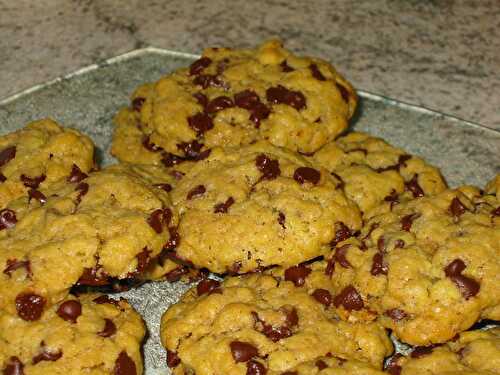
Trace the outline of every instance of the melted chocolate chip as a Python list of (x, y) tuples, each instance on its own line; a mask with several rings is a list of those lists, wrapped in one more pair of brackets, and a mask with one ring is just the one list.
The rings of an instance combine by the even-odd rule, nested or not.
[(27, 274), (30, 279), (32, 275), (32, 273), (31, 268), (29, 260), (21, 261), (16, 260), (18, 259), (8, 259), (6, 262), (6, 266), (3, 272), (5, 274), (10, 277), (11, 277), (11, 273), (18, 269), (23, 268), (25, 268)]
[(211, 87), (228, 88), (228, 85), (224, 82), (223, 82), (219, 76), (215, 75), (198, 75), (193, 81), (194, 84), (200, 86), (204, 89)]
[(1, 167), (7, 163), (14, 158), (15, 158), (16, 152), (16, 146), (10, 146), (0, 151), (0, 167)]
[(293, 327), (299, 324), (299, 318), (297, 312), (295, 308), (289, 309), (282, 308), (282, 309), (285, 313), (286, 317), (286, 323), (289, 327)]
[(259, 102), (250, 110), (251, 113), (249, 119), (251, 121), (254, 123), (256, 128), (259, 128), (261, 120), (268, 118), (271, 112), (269, 108), (264, 104)]
[(279, 212), (277, 222), (278, 220), (279, 225), (284, 229), (286, 229), (285, 222), (286, 222), (286, 218), (284, 214), (281, 212)]
[(164, 275), (165, 279), (169, 282), (171, 283), (179, 281), (183, 275), (187, 274), (190, 270), (185, 266), (179, 266)]
[(384, 199), (385, 202), (389, 202), (390, 204), (390, 208), (392, 211), (393, 206), (397, 204), (399, 204), (399, 198), (398, 194), (395, 189), (392, 189), (389, 195), (387, 195)]
[(162, 157), (161, 162), (167, 167), (172, 167), (185, 161), (186, 159), (182, 157), (169, 153), (164, 152), (163, 154), (162, 152)]
[(197, 288), (197, 292), (198, 296), (200, 296), (204, 294), (208, 294), (209, 295), (215, 292), (220, 286), (220, 282), (216, 280), (210, 279), (203, 279), (198, 283)]
[(326, 79), (319, 69), (317, 65), (315, 64), (311, 64), (309, 67), (314, 78), (320, 81), (325, 81)]
[(93, 302), (97, 304), (104, 304), (108, 303), (113, 305), (117, 307), (119, 307), (119, 300), (115, 300), (106, 295), (102, 295), (93, 299)]
[(405, 244), (405, 242), (403, 240), (399, 239), (397, 239), (394, 244), (394, 248), (404, 248)]
[(77, 191), (79, 192), (76, 198), (76, 202), (78, 205), (81, 201), (82, 197), (86, 195), (87, 194), (89, 189), (89, 185), (87, 183), (81, 182), (75, 187), (75, 191)]
[(386, 364), (385, 369), (390, 375), (400, 375), (402, 370), (402, 367), (398, 364), (398, 360), (403, 357), (401, 354), (397, 353), (388, 360)]
[(332, 277), (333, 273), (335, 269), (335, 263), (336, 259), (333, 257), (331, 257), (328, 261), (325, 270), (325, 275)]
[(98, 336), (106, 338), (109, 337), (113, 336), (116, 332), (117, 330), (116, 325), (109, 319), (105, 319), (105, 324), (103, 329), (97, 333)]
[(246, 362), (254, 357), (258, 356), (258, 351), (256, 347), (251, 344), (246, 342), (237, 341), (233, 341), (230, 343), (230, 347), (233, 359), (237, 362)]
[(187, 196), (187, 200), (191, 200), (198, 197), (202, 196), (206, 191), (206, 188), (202, 185), (198, 185), (188, 192)]
[(335, 252), (333, 256), (334, 261), (339, 263), (343, 268), (352, 268), (352, 266), (346, 257), (347, 251), (350, 247), (350, 244), (346, 244), (336, 249), (335, 248)]
[(209, 113), (215, 113), (222, 110), (229, 108), (234, 107), (234, 104), (230, 97), (224, 96), (220, 96), (215, 98), (209, 102), (205, 110)]
[(385, 311), (385, 315), (386, 315), (396, 322), (404, 319), (408, 316), (405, 311), (400, 309), (394, 308), (395, 309), (390, 309)]
[(165, 191), (166, 192), (170, 192), (172, 190), (172, 186), (170, 184), (166, 183), (160, 183), (158, 184), (154, 184), (153, 186), (157, 187)]
[(244, 108), (244, 109), (251, 110), (259, 103), (260, 103), (260, 99), (259, 97), (254, 91), (250, 90), (245, 90), (243, 91), (238, 93), (234, 95), (234, 101), (237, 107)]
[(16, 296), (15, 303), (18, 316), (24, 320), (29, 321), (34, 321), (39, 320), (43, 312), (44, 307), (46, 303), (46, 299), (45, 298), (34, 293), (21, 293)]
[(362, 298), (356, 289), (351, 285), (349, 285), (342, 290), (341, 293), (336, 296), (333, 301), (334, 304), (337, 308), (342, 305), (345, 309), (349, 311), (356, 310), (361, 310), (364, 305)]
[(45, 347), (43, 340), (42, 342), (42, 352), (32, 358), (32, 364), (36, 364), (42, 361), (52, 361), (52, 362), (56, 361), (62, 357), (63, 353), (61, 350), (54, 352), (47, 351)]
[(20, 178), (24, 185), (25, 186), (33, 189), (37, 189), (40, 184), (41, 183), (46, 179), (46, 175), (44, 174), (41, 175), (36, 177), (31, 178), (23, 174), (20, 177)]
[(291, 310), (282, 309), (286, 317), (285, 324), (281, 326), (275, 327), (267, 323), (259, 317), (257, 313), (252, 312), (255, 322), (255, 329), (262, 333), (273, 342), (276, 342), (282, 339), (292, 336), (293, 333), (291, 328), (292, 328), (298, 324), (298, 317), (295, 307)]
[(405, 189), (411, 192), (412, 192), (413, 197), (416, 198), (422, 197), (425, 195), (423, 190), (420, 186), (418, 182), (418, 176), (416, 173), (409, 182), (405, 182)]
[(0, 171), (0, 183), (2, 183), (6, 181), (7, 179)]
[(286, 73), (294, 71), (294, 69), (288, 65), (286, 60), (285, 60), (280, 63), (280, 68), (281, 66), (282, 71)]
[(169, 368), (173, 368), (177, 367), (180, 363), (181, 361), (177, 353), (173, 351), (171, 351), (167, 349), (167, 365)]
[(200, 112), (192, 116), (188, 117), (188, 123), (191, 128), (196, 132), (198, 136), (208, 131), (214, 127), (212, 119), (209, 115), (205, 113)]
[(351, 231), (350, 230), (345, 224), (341, 222), (338, 222), (334, 224), (336, 229), (335, 232), (335, 238), (330, 242), (330, 246), (333, 248), (334, 247), (339, 243), (351, 237), (352, 235)]
[(201, 58), (195, 61), (190, 65), (189, 72), (190, 75), (197, 75), (199, 74), (212, 63), (211, 59), (207, 57), (201, 57)]
[(152, 152), (160, 152), (162, 149), (163, 148), (159, 146), (150, 141), (150, 137), (146, 135), (146, 136), (143, 137), (142, 142), (143, 147)]
[(449, 210), (452, 215), (453, 216), (458, 219), (461, 215), (465, 213), (467, 210), (466, 206), (462, 204), (462, 203), (456, 196), (451, 202), (449, 209)]
[(311, 272), (311, 269), (307, 267), (304, 265), (298, 265), (289, 268), (285, 270), (284, 276), (286, 281), (292, 281), (296, 287), (298, 287), (303, 286), (307, 277)]
[(287, 371), (281, 374), (282, 375), (298, 375), (298, 372), (296, 371)]
[(190, 142), (183, 142), (176, 145), (178, 149), (182, 151), (184, 153), (185, 157), (185, 158), (178, 157), (177, 156), (178, 160), (172, 160), (173, 164), (173, 165), (178, 164), (186, 160), (201, 160), (200, 157), (200, 152), (203, 146), (204, 145), (195, 140), (194, 140)]
[(80, 302), (76, 300), (69, 300), (62, 303), (59, 307), (56, 314), (64, 320), (72, 323), (76, 323), (77, 319), (82, 313), (82, 307)]
[(101, 266), (97, 265), (96, 267), (92, 268), (85, 268), (81, 276), (77, 282), (77, 285), (98, 286), (103, 286), (109, 284), (109, 278), (107, 274), (101, 270)]
[(132, 103), (132, 109), (137, 112), (140, 112), (145, 101), (145, 98), (141, 97), (137, 97), (133, 99), (131, 105)]
[(435, 345), (431, 345), (429, 346), (418, 346), (413, 349), (410, 354), (410, 357), (413, 358), (419, 358), (432, 353), (433, 349), (437, 346)]
[(461, 273), (465, 270), (466, 266), (464, 262), (460, 259), (455, 259), (444, 269), (445, 275), (453, 281), (460, 291), (463, 297), (467, 300), (475, 295), (479, 292), (480, 288), (480, 284), (473, 279), (463, 275)]
[(200, 92), (196, 92), (198, 93), (193, 94), (194, 99), (195, 98), (199, 105), (201, 105), (205, 111), (208, 104), (208, 97), (202, 93)]
[(331, 294), (328, 290), (324, 289), (316, 289), (312, 294), (313, 297), (320, 303), (327, 307), (328, 307), (332, 304), (333, 300), (333, 298)]
[(409, 232), (410, 230), (414, 220), (416, 219), (421, 215), (417, 213), (412, 213), (414, 214), (405, 215), (407, 216), (402, 217), (401, 222), (401, 226), (403, 230)]
[(328, 365), (322, 360), (317, 360), (315, 363), (316, 366), (320, 371), (328, 367)]
[(7, 229), (14, 227), (17, 222), (17, 218), (16, 217), (15, 212), (9, 209), (4, 209), (0, 210), (0, 230)]
[(75, 183), (80, 182), (88, 177), (88, 175), (82, 172), (80, 168), (75, 164), (73, 164), (72, 167), (72, 169), (68, 178), (67, 181), (71, 183)]
[(342, 98), (347, 104), (349, 101), (349, 99), (350, 95), (348, 90), (343, 86), (338, 83), (336, 83), (336, 86), (337, 88), (340, 92)]
[(290, 106), (294, 108), (299, 111), (306, 107), (306, 99), (304, 95), (299, 91), (293, 91), (288, 89), (281, 85), (277, 85), (279, 86), (268, 88), (266, 92), (266, 97), (268, 102), (274, 104), (285, 104)]
[(28, 192), (29, 201), (31, 201), (31, 199), (35, 199), (36, 200), (42, 205), (44, 205), (47, 201), (47, 199), (45, 195), (38, 190), (32, 189), (31, 188)]
[(159, 234), (162, 233), (163, 229), (164, 221), (164, 210), (160, 209), (155, 209), (157, 210), (153, 211), (147, 220), (148, 223), (155, 232)]
[(3, 371), (3, 375), (24, 375), (24, 370), (23, 372), (24, 366), (23, 364), (18, 357), (13, 356), (11, 357), (10, 357)]
[(306, 182), (316, 185), (320, 180), (321, 176), (320, 172), (318, 170), (308, 167), (300, 167), (295, 170), (293, 177), (298, 183), (303, 184)]
[(220, 203), (214, 206), (214, 213), (227, 213), (229, 208), (235, 203), (235, 202), (234, 198), (230, 197), (223, 203)]
[(251, 360), (246, 363), (247, 368), (246, 375), (265, 375), (267, 372), (267, 370), (264, 366), (264, 365), (259, 362), (254, 360)]
[(491, 211), (491, 214), (494, 218), (496, 216), (500, 216), (500, 206), (495, 209)]
[(150, 255), (152, 252), (145, 247), (141, 252), (136, 255), (137, 263), (136, 271), (130, 274), (129, 275), (129, 276), (134, 277), (143, 273), (144, 273), (151, 260)]
[(377, 252), (373, 257), (372, 261), (372, 265), (370, 273), (374, 276), (381, 275), (379, 274), (386, 275), (387, 275), (388, 271), (388, 269), (387, 264), (384, 263), (383, 258), (383, 253), (381, 252)]
[(113, 374), (116, 375), (137, 375), (136, 367), (134, 362), (130, 356), (125, 352), (127, 351), (122, 351), (119, 355), (115, 362), (114, 370)]
[(280, 175), (281, 171), (279, 165), (279, 161), (276, 159), (271, 159), (264, 154), (259, 154), (256, 159), (256, 166), (262, 174), (261, 179), (270, 180), (274, 179)]

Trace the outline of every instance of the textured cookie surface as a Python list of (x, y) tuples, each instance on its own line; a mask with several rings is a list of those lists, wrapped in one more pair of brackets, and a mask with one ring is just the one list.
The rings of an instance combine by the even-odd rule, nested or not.
[(338, 187), (339, 182), (325, 170), (314, 168), (298, 154), (262, 142), (236, 149), (213, 149), (207, 158), (194, 164), (180, 180), (171, 192), (172, 201), (179, 214), (179, 224), (178, 231), (180, 242), (176, 249), (176, 255), (200, 268), (204, 267), (216, 273), (234, 272), (243, 273), (262, 267), (273, 265), (289, 266), (314, 258), (329, 250), (329, 243), (335, 238), (335, 227), (340, 223), (352, 230), (359, 229), (361, 222), (359, 211), (355, 204), (346, 199), (342, 191)]
[(423, 197), (392, 205), (381, 206), (377, 215), (368, 220), (358, 236), (339, 243), (329, 259), (331, 279), (334, 287), (363, 299), (358, 309), (340, 309), (340, 313), (346, 320), (374, 319), (378, 316), (383, 325), (391, 329), (402, 341), (415, 345), (425, 345), (444, 342), (451, 339), (458, 333), (468, 328), (480, 318), (499, 319), (500, 286), (500, 223), (498, 219), (498, 201), (491, 195), (481, 195), (480, 190), (470, 187), (465, 187), (458, 190), (447, 190), (433, 197)]
[(63, 128), (53, 121), (48, 119), (31, 123), (21, 130), (0, 137), (0, 209), (4, 208), (10, 201), (22, 196), (27, 196), (30, 189), (45, 188), (58, 181), (67, 179), (75, 165), (86, 174), (94, 165), (94, 147), (90, 139), (86, 136), (73, 129)]
[(315, 153), (310, 159), (337, 175), (344, 183), (344, 189), (347, 197), (356, 202), (362, 211), (367, 215), (371, 209), (384, 202), (395, 202), (401, 194), (405, 194), (411, 197), (418, 197), (435, 194), (445, 189), (446, 185), (438, 170), (416, 156), (408, 155), (402, 150), (392, 146), (381, 139), (360, 132), (352, 132), (326, 145)]
[(47, 310), (39, 321), (27, 322), (15, 316), (0, 311), (0, 370), (9, 375), (32, 375), (39, 374), (78, 375), (83, 374), (102, 375), (106, 374), (123, 375), (138, 375), (143, 373), (140, 346), (145, 334), (145, 329), (141, 318), (125, 300), (112, 300), (104, 295), (89, 294), (77, 298), (70, 296)]
[[(228, 277), (220, 284), (213, 280), (204, 280), (184, 296), (179, 303), (171, 307), (162, 317), (161, 332), (162, 343), (166, 347), (169, 366), (174, 368), (174, 374), (264, 374), (283, 374), (302, 365), (307, 367), (323, 357), (349, 359), (363, 362), (366, 368), (381, 369), (383, 358), (392, 353), (392, 346), (384, 329), (376, 323), (346, 323), (335, 318), (335, 309), (327, 306), (312, 294), (310, 286), (262, 274), (255, 274), (250, 276)], [(316, 286), (321, 285), (325, 278), (319, 276), (314, 282)]]
[(470, 331), (462, 333), (453, 340), (442, 346), (432, 347), (417, 347), (413, 349), (407, 357), (397, 356), (388, 361), (387, 372), (392, 375), (429, 375), (462, 374), (477, 375), (500, 374), (500, 331), (497, 327), (486, 331)]
[(66, 181), (47, 190), (39, 189), (34, 197), (15, 200), (6, 209), (1, 211), (0, 242), (0, 309), (5, 309), (12, 314), (17, 313), (26, 320), (37, 320), (45, 308), (64, 297), (70, 287), (77, 283), (84, 285), (106, 285), (113, 280), (141, 277), (151, 260), (157, 256), (170, 238), (169, 225), (175, 225), (176, 216), (170, 208), (168, 195), (163, 189), (156, 187), (123, 166), (114, 166), (87, 175), (82, 173), (73, 175), (70, 183)]
[(131, 162), (172, 163), (173, 155), (194, 159), (204, 150), (217, 146), (241, 146), (263, 138), (275, 145), (302, 152), (313, 152), (346, 129), (348, 120), (353, 114), (357, 99), (351, 85), (329, 64), (322, 60), (296, 56), (284, 49), (278, 41), (270, 41), (253, 50), (221, 48), (211, 48), (204, 51), (203, 56), (188, 68), (178, 70), (154, 83), (142, 86), (134, 93), (131, 108), (122, 110), (117, 116), (112, 153), (121, 160)]

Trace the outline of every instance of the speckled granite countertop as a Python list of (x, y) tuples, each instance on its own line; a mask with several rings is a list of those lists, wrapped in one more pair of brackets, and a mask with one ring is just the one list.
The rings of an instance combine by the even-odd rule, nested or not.
[(295, 51), (323, 57), (331, 61), (359, 88), (437, 110), (500, 130), (500, 2), (496, 0), (457, 1), (449, 0), (378, 0), (348, 1), (319, 0), (313, 1), (287, 0), (211, 0), (158, 1), (150, 0), (78, 0), (74, 1), (60, 0), (0, 0), (0, 80), (0, 98), (106, 58), (148, 45), (188, 52), (199, 53), (205, 45), (251, 46), (268, 37), (277, 36), (285, 40), (287, 46)]

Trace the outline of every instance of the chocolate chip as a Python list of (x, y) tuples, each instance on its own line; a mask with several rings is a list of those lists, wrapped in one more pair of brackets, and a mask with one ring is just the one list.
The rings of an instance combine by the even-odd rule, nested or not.
[(46, 179), (46, 175), (45, 174), (35, 177), (31, 178), (23, 174), (20, 177), (20, 178), (24, 185), (25, 186), (33, 189), (37, 189), (41, 182), (42, 182)]
[(189, 72), (190, 75), (197, 75), (199, 74), (212, 63), (211, 59), (207, 57), (201, 57), (201, 58), (195, 61), (190, 65)]
[(398, 194), (395, 189), (392, 189), (389, 195), (387, 195), (384, 199), (385, 202), (389, 202), (390, 204), (390, 208), (392, 211), (393, 206), (399, 203), (399, 198)]
[(386, 362), (385, 369), (390, 375), (400, 375), (402, 370), (402, 367), (398, 364), (398, 360), (404, 356), (398, 353), (394, 355)]
[(298, 183), (303, 184), (306, 182), (311, 183), (315, 185), (320, 181), (321, 175), (319, 171), (315, 169), (308, 167), (300, 167), (295, 170), (293, 177)]
[(271, 112), (269, 108), (264, 104), (259, 102), (250, 110), (251, 113), (249, 119), (251, 121), (254, 123), (256, 128), (259, 128), (261, 120), (268, 118)]
[(254, 360), (251, 360), (246, 363), (247, 368), (246, 375), (264, 375), (267, 373), (267, 369), (265, 368), (263, 364)]
[(9, 209), (4, 209), (0, 210), (0, 230), (13, 228), (17, 222), (17, 218), (16, 217), (15, 212)]
[(356, 310), (361, 310), (364, 305), (362, 298), (356, 289), (351, 285), (349, 285), (342, 290), (341, 293), (336, 296), (333, 301), (334, 304), (337, 308), (342, 305), (345, 309), (349, 311)]
[(352, 234), (349, 228), (342, 222), (338, 222), (334, 224), (336, 229), (335, 232), (335, 238), (330, 242), (330, 246), (333, 248), (339, 243), (351, 237), (353, 235)]
[(15, 158), (16, 152), (16, 146), (11, 146), (4, 149), (0, 152), (0, 167), (1, 167), (7, 163), (14, 158)]
[(105, 320), (105, 324), (103, 329), (96, 334), (100, 336), (105, 338), (113, 336), (116, 332), (117, 330), (116, 326), (112, 321), (112, 320), (106, 318)]
[(282, 339), (292, 336), (293, 333), (291, 328), (298, 324), (298, 317), (297, 313), (295, 309), (289, 310), (282, 309), (286, 315), (286, 319), (285, 324), (281, 326), (275, 327), (261, 319), (256, 312), (252, 312), (255, 322), (255, 329), (262, 333), (273, 342), (277, 342)]
[(259, 154), (256, 159), (256, 166), (262, 174), (262, 179), (270, 180), (274, 179), (280, 175), (281, 171), (279, 165), (279, 161), (276, 159), (271, 159), (264, 154)]
[(18, 357), (14, 356), (13, 356), (11, 357), (10, 357), (3, 371), (3, 375), (24, 375), (24, 370), (23, 372), (24, 366), (23, 364)]
[(187, 267), (183, 266), (179, 266), (165, 274), (164, 276), (167, 281), (171, 283), (179, 281), (183, 275), (187, 274), (189, 271)]
[(296, 326), (299, 322), (299, 318), (297, 312), (295, 308), (289, 309), (282, 308), (282, 309), (285, 313), (286, 317), (286, 322), (287, 326), (292, 327)]
[(244, 109), (251, 110), (259, 103), (260, 103), (260, 99), (259, 97), (254, 91), (250, 90), (245, 90), (243, 91), (238, 93), (234, 95), (234, 101), (237, 107), (244, 108)]
[(185, 158), (179, 158), (176, 164), (178, 164), (186, 160), (198, 161), (202, 160), (206, 158), (210, 155), (211, 150), (209, 149), (200, 152), (204, 145), (196, 140), (194, 140), (190, 142), (184, 142), (177, 144), (177, 148), (181, 150), (185, 154)]
[(317, 65), (315, 64), (311, 64), (309, 67), (314, 78), (320, 81), (325, 81), (326, 79), (319, 69)]
[(25, 268), (27, 274), (30, 279), (32, 275), (32, 273), (31, 268), (29, 260), (19, 261), (16, 259), (8, 259), (6, 262), (6, 267), (3, 272), (5, 274), (9, 277), (11, 277), (11, 273), (20, 268)]
[(413, 349), (410, 354), (410, 357), (413, 358), (419, 358), (432, 353), (432, 352), (436, 345), (432, 345), (428, 346), (418, 346)]
[(215, 75), (198, 75), (193, 81), (194, 84), (200, 86), (204, 89), (208, 88), (209, 87), (228, 88), (228, 85), (224, 82), (223, 82), (219, 76)]
[(395, 309), (390, 309), (385, 311), (385, 315), (389, 317), (396, 322), (404, 319), (408, 316), (405, 311), (400, 309), (394, 308)]
[(215, 98), (209, 102), (205, 110), (209, 113), (215, 113), (222, 110), (229, 108), (234, 107), (234, 104), (230, 97), (224, 96), (220, 96)]
[(7, 179), (0, 171), (0, 183), (2, 183), (6, 181)]
[(467, 210), (466, 206), (462, 204), (462, 202), (456, 197), (454, 198), (453, 198), (450, 205), (449, 210), (452, 215), (453, 216), (458, 219), (461, 215), (465, 213)]
[(82, 197), (86, 195), (87, 194), (89, 189), (89, 185), (87, 183), (81, 182), (75, 187), (75, 191), (77, 191), (79, 192), (76, 198), (76, 202), (78, 205), (81, 201)]
[(72, 167), (72, 169), (68, 178), (67, 181), (71, 183), (75, 183), (80, 182), (88, 177), (88, 175), (82, 172), (80, 168), (75, 164), (73, 164)]
[(103, 286), (109, 284), (109, 278), (107, 274), (101, 270), (101, 266), (99, 265), (93, 268), (85, 268), (81, 276), (77, 282), (77, 285), (98, 286)]
[(328, 261), (326, 266), (325, 269), (325, 275), (332, 277), (333, 273), (335, 269), (335, 263), (336, 259), (333, 257), (331, 257)]
[(328, 367), (328, 365), (322, 360), (317, 360), (315, 363), (316, 366), (320, 371)]
[(491, 211), (491, 214), (494, 218), (496, 216), (500, 216), (500, 206), (495, 209)]
[(394, 248), (404, 248), (405, 244), (405, 242), (403, 240), (399, 239), (397, 239), (394, 244)]
[(387, 264), (384, 263), (383, 258), (383, 253), (381, 252), (377, 252), (373, 257), (372, 261), (372, 265), (370, 273), (374, 276), (381, 275), (379, 274), (387, 275), (388, 271), (388, 269)]
[(383, 236), (381, 236), (377, 241), (377, 249), (381, 252), (385, 251), (385, 241)]
[(279, 86), (269, 88), (266, 92), (266, 97), (268, 102), (274, 104), (285, 104), (291, 106), (299, 111), (306, 107), (306, 99), (304, 95), (299, 91), (293, 91), (288, 89), (281, 85), (277, 85)]
[(473, 279), (463, 275), (461, 273), (465, 270), (466, 266), (464, 262), (460, 259), (455, 259), (444, 269), (445, 275), (453, 281), (460, 291), (463, 297), (467, 300), (475, 295), (479, 292), (480, 288), (480, 284)]
[(56, 361), (61, 358), (63, 354), (61, 350), (59, 350), (55, 352), (51, 352), (46, 350), (44, 342), (42, 340), (42, 352), (32, 358), (32, 364), (34, 365), (42, 361), (52, 361), (52, 362)]
[(116, 375), (137, 375), (136, 367), (134, 362), (130, 356), (125, 352), (127, 351), (122, 351), (119, 355), (115, 362), (114, 370), (113, 374)]
[(38, 190), (34, 189), (30, 189), (28, 192), (29, 201), (31, 201), (31, 199), (35, 199), (36, 200), (42, 205), (44, 205), (47, 201), (47, 199), (45, 195)]
[(403, 230), (409, 232), (413, 223), (413, 221), (419, 217), (420, 217), (420, 214), (416, 213), (412, 213), (414, 214), (405, 215), (407, 216), (402, 217), (401, 221), (401, 225)]
[(142, 141), (142, 145), (148, 150), (152, 152), (160, 152), (162, 149), (163, 148), (159, 146), (150, 141), (150, 137), (146, 135), (146, 136), (143, 137)]
[(331, 294), (328, 290), (319, 288), (321, 289), (316, 289), (312, 294), (313, 297), (320, 303), (327, 307), (328, 307), (332, 304), (333, 298)]
[(235, 203), (235, 202), (234, 198), (230, 197), (223, 203), (220, 203), (215, 205), (214, 209), (214, 213), (227, 213), (229, 208)]
[(294, 71), (294, 69), (288, 65), (286, 60), (285, 60), (280, 63), (280, 68), (281, 66), (282, 71), (286, 73)]
[(281, 212), (279, 212), (278, 217), (278, 222), (283, 229), (286, 229), (285, 225), (286, 219), (285, 215)]
[(298, 265), (289, 268), (285, 270), (284, 276), (286, 281), (292, 281), (296, 287), (299, 287), (305, 284), (305, 280), (310, 273), (311, 273), (311, 269), (307, 267), (304, 265)]
[(198, 104), (202, 106), (205, 110), (208, 104), (208, 97), (202, 93), (200, 92), (198, 92), (192, 95), (197, 100)]
[(206, 188), (202, 185), (195, 186), (192, 190), (188, 192), (187, 196), (187, 200), (191, 200), (194, 198), (200, 197), (201, 196), (206, 192)]
[(167, 167), (171, 167), (175, 165), (179, 164), (185, 161), (186, 159), (182, 157), (169, 153), (164, 152), (163, 154), (162, 152), (162, 157), (161, 162)]
[(159, 234), (162, 233), (163, 229), (164, 219), (164, 210), (160, 209), (156, 209), (156, 210), (152, 212), (147, 220), (148, 223), (155, 232)]
[(173, 368), (177, 367), (180, 363), (181, 361), (177, 353), (178, 352), (171, 351), (167, 349), (167, 365), (169, 368)]
[(414, 198), (416, 198), (423, 197), (425, 194), (423, 190), (420, 186), (418, 182), (418, 176), (416, 173), (409, 182), (405, 182), (405, 189), (411, 192), (412, 192)]
[(230, 347), (233, 359), (237, 362), (246, 362), (254, 357), (258, 356), (258, 351), (256, 347), (251, 344), (247, 342), (235, 341), (230, 342)]
[(150, 255), (153, 252), (151, 251), (145, 247), (141, 252), (136, 255), (137, 263), (136, 271), (128, 275), (131, 277), (134, 277), (143, 273), (144, 273), (151, 260)]
[(198, 283), (197, 288), (197, 292), (198, 296), (205, 294), (211, 295), (214, 291), (220, 287), (220, 282), (216, 280), (210, 279), (203, 279)]
[(140, 112), (145, 101), (145, 98), (141, 97), (137, 97), (133, 99), (131, 105), (132, 103), (132, 109), (137, 112)]
[(346, 244), (342, 246), (335, 249), (335, 252), (333, 256), (334, 261), (339, 263), (343, 268), (352, 268), (352, 266), (348, 260), (346, 258), (347, 251), (350, 247), (352, 245), (348, 244)]
[(166, 183), (160, 183), (158, 184), (154, 184), (153, 186), (157, 187), (165, 191), (166, 192), (170, 192), (172, 190), (172, 186), (170, 184)]
[(15, 303), (18, 316), (24, 320), (29, 321), (34, 321), (39, 320), (43, 312), (44, 307), (46, 303), (46, 299), (45, 298), (34, 293), (28, 293), (22, 293), (18, 294), (15, 300)]
[(192, 116), (188, 117), (188, 123), (191, 128), (196, 132), (198, 136), (208, 131), (214, 127), (212, 119), (209, 115), (205, 113), (200, 112)]
[(104, 304), (108, 303), (113, 305), (117, 307), (119, 307), (119, 300), (112, 299), (108, 296), (106, 295), (102, 295), (93, 299), (93, 302), (97, 304)]
[(350, 95), (349, 92), (344, 86), (339, 84), (340, 83), (336, 83), (336, 86), (337, 88), (340, 92), (341, 96), (346, 103), (350, 102), (349, 101), (349, 99)]
[(69, 300), (62, 303), (59, 307), (56, 314), (64, 320), (72, 323), (76, 323), (77, 319), (82, 313), (82, 307), (80, 302), (76, 300)]

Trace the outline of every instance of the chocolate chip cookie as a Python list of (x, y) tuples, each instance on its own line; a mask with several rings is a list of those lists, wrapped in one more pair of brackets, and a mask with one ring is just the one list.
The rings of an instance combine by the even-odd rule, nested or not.
[(339, 295), (359, 302), (355, 307), (339, 306), (339, 314), (349, 321), (377, 319), (386, 327), (391, 329), (402, 341), (415, 345), (427, 345), (445, 342), (483, 318), (498, 320), (500, 316), (500, 224), (498, 217), (499, 202), (492, 196), (472, 187), (465, 187), (455, 190), (446, 190), (434, 196), (417, 198), (382, 207), (378, 213), (366, 222), (360, 234), (337, 244), (328, 261), (328, 270), (334, 287), (340, 291)]
[(398, 200), (400, 195), (405, 194), (415, 198), (438, 193), (445, 189), (446, 185), (437, 168), (430, 165), (420, 158), (406, 153), (402, 150), (392, 146), (383, 140), (361, 132), (352, 132), (324, 146), (311, 156), (312, 160), (336, 175), (343, 181), (345, 194), (350, 199), (356, 202), (365, 215), (369, 215), (369, 211), (382, 203), (393, 204)]
[(284, 279), (258, 273), (239, 277), (228, 277), (222, 282), (209, 279), (202, 280), (197, 286), (186, 293), (179, 303), (170, 307), (162, 318), (161, 331), (162, 342), (167, 350), (167, 362), (175, 374), (289, 374), (302, 365), (307, 367), (308, 363), (322, 361), (328, 366), (334, 366), (334, 361), (341, 362), (346, 359), (364, 362), (366, 367), (381, 369), (384, 358), (392, 352), (392, 345), (384, 329), (376, 323), (347, 323), (335, 318), (335, 308), (329, 308), (310, 292), (309, 288)]
[(272, 40), (254, 49), (209, 48), (188, 68), (181, 69), (160, 79), (155, 83), (143, 85), (133, 94), (130, 108), (122, 110), (117, 116), (112, 153), (122, 161), (172, 164), (180, 160), (200, 158), (204, 151), (217, 146), (224, 147), (245, 145), (264, 138), (274, 145), (305, 153), (313, 152), (345, 130), (349, 119), (353, 115), (357, 101), (357, 97), (351, 85), (328, 63), (320, 59), (296, 56), (282, 47), (280, 41)]
[(141, 278), (152, 259), (156, 258), (172, 237), (170, 228), (176, 226), (176, 213), (172, 210), (167, 193), (162, 188), (154, 186), (137, 174), (121, 166), (115, 166), (87, 174), (80, 172), (69, 175), (66, 180), (48, 189), (34, 189), (29, 196), (12, 202), (0, 214), (0, 308), (29, 321), (40, 319), (44, 309), (65, 297), (69, 288), (76, 284), (96, 286), (106, 285), (120, 279)]
[(10, 201), (22, 196), (28, 196), (30, 192), (39, 188), (45, 188), (57, 181), (65, 179), (74, 171), (79, 171), (87, 174), (94, 166), (94, 146), (89, 138), (76, 130), (62, 127), (50, 119), (32, 122), (20, 130), (0, 137), (0, 209), (4, 208)]
[(361, 222), (360, 214), (355, 204), (348, 200), (340, 188), (340, 181), (323, 169), (314, 167), (298, 154), (263, 142), (239, 148), (213, 149), (207, 158), (196, 163), (180, 179), (171, 192), (172, 201), (179, 214), (178, 241), (174, 256), (199, 268), (206, 268), (215, 273), (243, 273), (273, 265), (291, 266), (329, 252), (329, 243), (334, 239), (337, 227), (341, 226), (352, 232), (360, 228)]
[(143, 373), (143, 368), (140, 347), (145, 334), (145, 328), (141, 318), (124, 299), (114, 300), (105, 295), (89, 294), (78, 298), (69, 296), (45, 311), (41, 319), (35, 322), (29, 322), (4, 312), (0, 312), (0, 371), (6, 375), (34, 374), (56, 374), (60, 375), (79, 374), (92, 374), (139, 375)]

